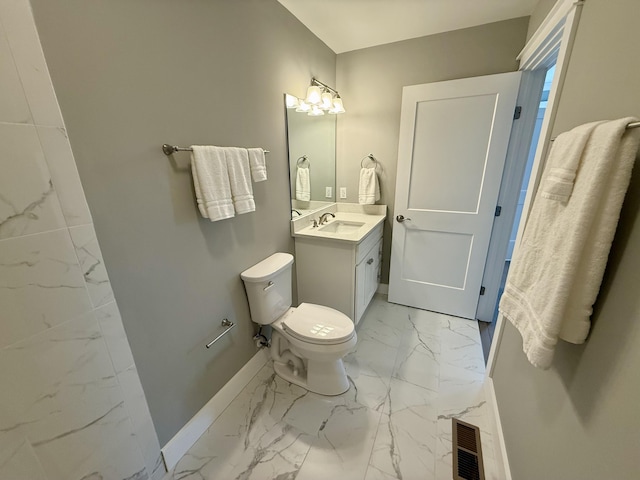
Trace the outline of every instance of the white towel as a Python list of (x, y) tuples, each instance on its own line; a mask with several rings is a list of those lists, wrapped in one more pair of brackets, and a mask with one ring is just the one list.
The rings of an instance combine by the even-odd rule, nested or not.
[(261, 182), (267, 180), (267, 174), (265, 154), (264, 150), (261, 148), (249, 148), (248, 150), (250, 166), (252, 177), (255, 183)]
[(198, 207), (202, 216), (212, 221), (216, 221), (232, 217), (235, 215), (231, 194), (229, 179), (224, 151), (219, 147), (195, 145), (191, 147), (193, 151), (191, 155), (192, 160), (191, 165)]
[(380, 200), (380, 192), (378, 180), (375, 168), (371, 167), (372, 168), (361, 168), (359, 180), (359, 204), (375, 204), (376, 201)]
[(233, 204), (236, 214), (242, 214), (255, 211), (255, 205), (252, 188), (250, 167), (247, 149), (234, 147), (226, 147), (223, 149), (225, 155)]
[[(559, 338), (574, 343), (583, 343), (588, 335), (593, 304), (597, 296), (640, 140), (640, 132), (636, 130), (625, 131), (626, 125), (635, 119), (627, 118), (610, 122), (585, 125), (560, 136), (555, 141), (520, 244), (513, 259), (500, 305), (500, 311), (520, 332), (523, 338), (523, 349), (531, 363), (540, 368), (547, 368), (551, 365), (555, 346)], [(573, 174), (576, 180), (569, 180)]]
[(298, 166), (296, 173), (296, 199), (302, 201), (310, 201), (311, 192), (310, 191), (310, 172), (308, 167), (302, 167)]

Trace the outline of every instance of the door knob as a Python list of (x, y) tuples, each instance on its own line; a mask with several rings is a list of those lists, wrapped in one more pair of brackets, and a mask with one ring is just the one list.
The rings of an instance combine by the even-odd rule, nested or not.
[(411, 219), (407, 217), (407, 218), (402, 215), (397, 215), (396, 220), (398, 221), (396, 222), (402, 223), (406, 220), (411, 220)]

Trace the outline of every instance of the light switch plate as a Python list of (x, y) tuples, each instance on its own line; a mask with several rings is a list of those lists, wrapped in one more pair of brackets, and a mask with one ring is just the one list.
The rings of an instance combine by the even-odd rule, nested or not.
[(325, 196), (327, 198), (332, 198), (332, 187), (328, 186), (326, 187)]
[(347, 191), (346, 187), (340, 187), (340, 198), (342, 199), (346, 199), (347, 197)]

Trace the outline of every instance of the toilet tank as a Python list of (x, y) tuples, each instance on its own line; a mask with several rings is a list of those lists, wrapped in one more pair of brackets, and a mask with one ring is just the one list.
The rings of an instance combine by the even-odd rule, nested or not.
[(289, 309), (292, 303), (292, 265), (294, 260), (292, 255), (287, 253), (276, 253), (241, 273), (241, 277), (244, 282), (249, 303), (252, 321), (262, 325), (271, 324)]

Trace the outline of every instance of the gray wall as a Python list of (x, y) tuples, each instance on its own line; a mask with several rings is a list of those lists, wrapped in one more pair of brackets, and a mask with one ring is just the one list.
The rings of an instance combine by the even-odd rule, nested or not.
[[(498, 353), (494, 376), (495, 386), (513, 479), (565, 478), (572, 479), (637, 478), (640, 423), (637, 400), (640, 396), (640, 298), (637, 293), (640, 283), (640, 162), (636, 160), (636, 166), (623, 209), (602, 287), (594, 310), (592, 331), (586, 343), (578, 346), (559, 342), (553, 366), (549, 371), (537, 370), (528, 363), (522, 351), (521, 337), (515, 328), (507, 323)], [(635, 0), (589, 0), (584, 6), (554, 128), (554, 135), (585, 122), (631, 115), (640, 116), (640, 63), (638, 59), (637, 26), (640, 19), (640, 4)]]
[[(290, 209), (283, 92), (303, 95), (313, 75), (330, 84), (335, 82), (335, 54), (274, 0), (214, 1), (137, 0), (32, 0), (36, 21), (100, 242), (160, 442), (164, 445), (257, 351), (251, 339), (254, 330), (239, 272), (276, 251), (294, 251), (289, 231)], [(268, 148), (268, 181), (254, 185), (256, 212), (213, 223), (199, 217), (194, 201), (188, 154), (177, 154), (173, 163), (159, 149), (164, 142), (186, 145), (200, 143)], [(238, 322), (236, 330), (210, 350), (204, 349), (204, 343), (218, 333), (224, 316)]]
[(544, 20), (547, 15), (553, 6), (556, 4), (557, 0), (539, 0), (539, 1), (535, 8), (530, 17), (527, 35), (527, 40), (529, 40)]
[(382, 273), (381, 282), (388, 283), (389, 262), (391, 243), (391, 222), (393, 217), (402, 90), (403, 86), (514, 71), (518, 67), (516, 56), (524, 46), (528, 17), (505, 21), (339, 54), (337, 58), (337, 86), (343, 99), (347, 113), (338, 117), (337, 172), (337, 188), (347, 187), (347, 202), (357, 202), (358, 184), (361, 157), (372, 152), (383, 167), (378, 170), (381, 187), (381, 203), (389, 206), (389, 215), (385, 225)]

